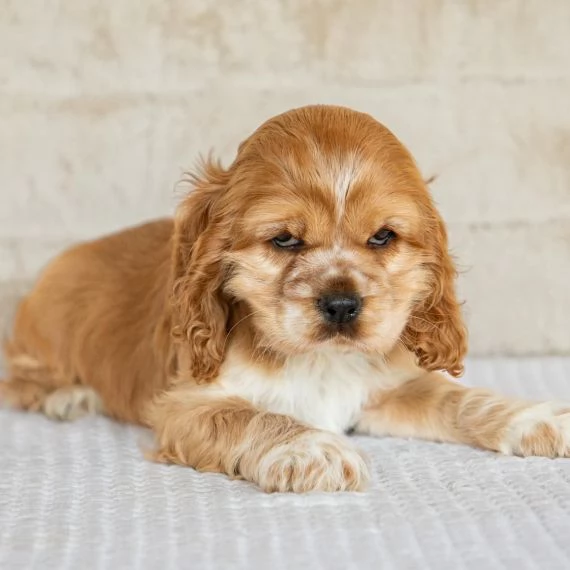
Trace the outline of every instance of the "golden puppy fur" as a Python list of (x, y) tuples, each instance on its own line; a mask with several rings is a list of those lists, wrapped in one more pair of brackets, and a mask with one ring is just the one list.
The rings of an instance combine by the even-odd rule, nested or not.
[(236, 159), (227, 170), (210, 160), (190, 179), (193, 189), (179, 207), (175, 219), (153, 222), (72, 248), (50, 263), (18, 310), (12, 336), (6, 347), (9, 377), (1, 386), (5, 399), (20, 408), (41, 411), (53, 418), (70, 419), (87, 412), (101, 412), (119, 420), (148, 424), (157, 435), (156, 459), (253, 481), (267, 491), (355, 490), (364, 488), (368, 477), (366, 461), (343, 434), (350, 429), (374, 435), (408, 436), (463, 443), (506, 453), (525, 455), (568, 456), (570, 451), (570, 408), (558, 404), (512, 401), (485, 391), (466, 388), (447, 378), (462, 374), (467, 338), (454, 289), (455, 270), (448, 252), (446, 230), (410, 154), (389, 130), (367, 115), (339, 107), (315, 106), (293, 110), (266, 122), (240, 145)]

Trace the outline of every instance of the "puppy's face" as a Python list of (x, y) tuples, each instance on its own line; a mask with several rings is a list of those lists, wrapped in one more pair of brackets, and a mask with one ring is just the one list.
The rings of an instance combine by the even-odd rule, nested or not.
[[(411, 156), (392, 133), (369, 116), (338, 107), (308, 107), (288, 112), (268, 121), (240, 146), (237, 158), (227, 172), (210, 163), (195, 181), (196, 189), (177, 216), (178, 239), (185, 234), (190, 258), (178, 257), (185, 274), (179, 281), (193, 299), (180, 306), (189, 308), (204, 321), (230, 318), (230, 322), (204, 333), (196, 324), (197, 317), (188, 312), (187, 324), (194, 337), (221, 360), (224, 348), (216, 348), (215, 337), (225, 346), (229, 328), (238, 332), (246, 325), (259, 348), (287, 355), (328, 347), (385, 355), (398, 341), (417, 353), (421, 365), (429, 369), (444, 368), (458, 375), (465, 347), (463, 328), (453, 289), (454, 268), (447, 252), (446, 233)], [(241, 308), (232, 318), (231, 306)]]
[(389, 131), (365, 115), (326, 112), (318, 108), (295, 117), (282, 116), (266, 124), (242, 146), (235, 175), (239, 182), (234, 186), (231, 198), (242, 203), (237, 215), (231, 250), (225, 258), (230, 270), (225, 289), (231, 296), (246, 303), (262, 344), (282, 352), (302, 352), (329, 345), (369, 352), (386, 352), (398, 341), (416, 303), (425, 296), (430, 286), (428, 273), (423, 263), (429, 259), (424, 220), (429, 208), (423, 183), (407, 152)]

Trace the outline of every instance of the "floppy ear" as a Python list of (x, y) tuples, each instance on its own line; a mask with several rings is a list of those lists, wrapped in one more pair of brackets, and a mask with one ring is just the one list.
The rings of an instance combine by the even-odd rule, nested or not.
[(455, 281), (457, 273), (448, 249), (447, 233), (443, 222), (436, 211), (436, 222), (432, 238), (432, 258), (427, 265), (432, 274), (431, 290), (428, 296), (413, 310), (403, 337), (410, 350), (414, 351), (418, 358), (419, 365), (427, 371), (445, 370), (456, 378), (462, 375), (464, 369), (463, 362), (467, 349), (467, 335), (460, 308), (455, 292)]
[(172, 336), (184, 344), (189, 353), (191, 374), (198, 383), (210, 381), (216, 376), (223, 359), (223, 351), (226, 335), (229, 305), (223, 294), (224, 270), (221, 257), (229, 242), (229, 222), (219, 213), (218, 204), (228, 185), (229, 173), (216, 162), (207, 159), (195, 175), (189, 175), (193, 189), (178, 208), (175, 219), (172, 267)]

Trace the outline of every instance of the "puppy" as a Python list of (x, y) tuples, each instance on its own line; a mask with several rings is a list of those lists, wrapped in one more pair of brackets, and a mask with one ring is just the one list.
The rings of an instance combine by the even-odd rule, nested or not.
[(367, 115), (340, 107), (312, 106), (290, 111), (267, 121), (242, 144), (228, 170), (209, 160), (189, 179), (193, 187), (172, 220), (156, 221), (72, 248), (51, 262), (18, 310), (12, 336), (5, 349), (10, 374), (2, 386), (3, 397), (14, 405), (64, 421), (92, 411), (149, 426), (156, 433), (156, 460), (190, 466), (203, 472), (219, 472), (256, 483), (266, 491), (335, 491), (364, 489), (369, 476), (366, 462), (344, 434), (349, 430), (376, 436), (399, 436), (462, 443), (508, 454), (557, 457), (570, 455), (570, 406), (509, 400), (484, 390), (466, 388), (448, 378), (462, 375), (467, 337), (454, 290), (455, 270), (448, 249), (446, 230), (409, 152), (389, 130)]

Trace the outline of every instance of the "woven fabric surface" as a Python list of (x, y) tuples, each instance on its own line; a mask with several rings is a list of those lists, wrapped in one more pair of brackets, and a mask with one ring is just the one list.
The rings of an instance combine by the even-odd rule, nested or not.
[[(218, 569), (279, 570), (304, 568), (333, 570), (394, 569), (570, 569), (570, 460), (526, 459), (505, 457), (461, 446), (395, 439), (353, 438), (370, 456), (374, 476), (370, 490), (362, 494), (265, 495), (249, 484), (178, 467), (156, 465), (143, 460), (141, 449), (151, 441), (144, 430), (111, 422), (104, 418), (92, 418), (61, 425), (39, 416), (2, 410), (0, 414), (0, 569), (115, 569)], [(570, 400), (570, 358), (469, 361), (466, 383), (491, 387), (509, 395)]]

